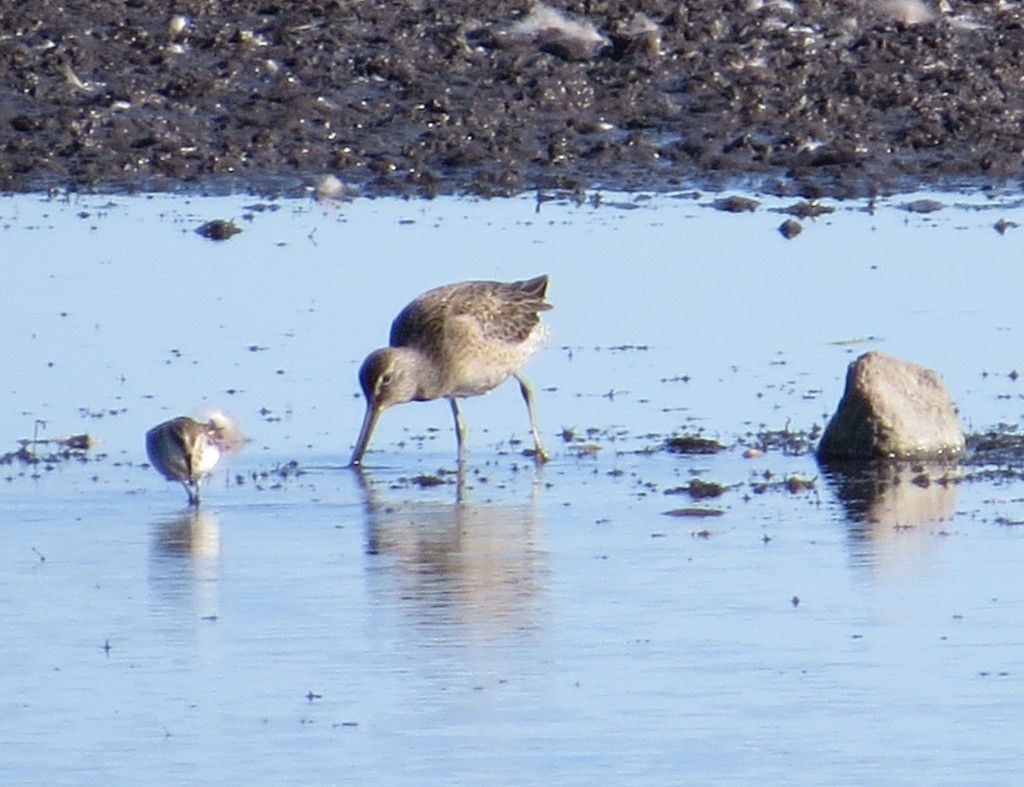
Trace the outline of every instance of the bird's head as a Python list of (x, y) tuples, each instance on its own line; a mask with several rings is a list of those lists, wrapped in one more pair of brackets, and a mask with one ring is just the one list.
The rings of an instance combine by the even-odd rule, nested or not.
[(219, 410), (211, 410), (203, 414), (202, 419), (205, 423), (207, 436), (213, 445), (217, 447), (220, 451), (229, 452), (235, 451), (242, 447), (247, 440), (233, 419)]
[(416, 364), (412, 352), (403, 348), (388, 347), (376, 350), (365, 359), (359, 371), (359, 379), (367, 404), (364, 419), (350, 464), (354, 466), (360, 465), (379, 415), (388, 407), (412, 401), (420, 397), (419, 384), (415, 370)]
[(376, 350), (367, 357), (359, 371), (360, 384), (369, 406), (381, 411), (391, 406), (412, 401), (418, 397), (418, 384), (407, 356), (403, 349), (389, 347)]

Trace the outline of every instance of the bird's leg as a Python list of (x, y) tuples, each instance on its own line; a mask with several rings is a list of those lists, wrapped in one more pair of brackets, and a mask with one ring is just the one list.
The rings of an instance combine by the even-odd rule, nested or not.
[(188, 495), (188, 499), (189, 505), (198, 508), (200, 502), (198, 485), (191, 481), (181, 481)]
[(454, 418), (457, 442), (459, 461), (461, 462), (464, 456), (466, 440), (466, 429), (455, 397), (451, 397), (449, 400)]
[(537, 461), (542, 462), (548, 461), (549, 457), (542, 444), (535, 413), (535, 409), (532, 390), (530, 385), (526, 379), (518, 373), (514, 373), (514, 377), (519, 383), (521, 392), (527, 406), (528, 410), (531, 428), (535, 446), (535, 453)]
[(458, 461), (457, 472), (457, 480), (456, 503), (461, 506), (465, 501), (466, 473), (466, 465), (464, 457), (460, 456)]

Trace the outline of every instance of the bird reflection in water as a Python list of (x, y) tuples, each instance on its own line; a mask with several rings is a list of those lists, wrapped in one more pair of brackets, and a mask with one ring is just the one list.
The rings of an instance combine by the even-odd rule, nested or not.
[(200, 617), (216, 618), (218, 609), (216, 589), (220, 571), (221, 531), (218, 518), (208, 511), (191, 507), (181, 512), (154, 520), (152, 530), (150, 581), (164, 596), (178, 598), (195, 598)]
[(538, 628), (542, 596), (546, 586), (546, 556), (539, 543), (538, 502), (539, 472), (524, 503), (473, 502), (467, 499), (465, 465), (461, 465), (455, 482), (454, 502), (439, 501), (435, 492), (428, 493), (433, 500), (408, 500), (385, 499), (371, 478), (361, 471), (356, 474), (364, 495), (366, 550), (370, 558), (370, 574), (377, 592), (410, 613), (417, 627), (435, 627), (449, 630), (449, 634), (479, 639), (508, 636)]
[(843, 505), (850, 528), (851, 553), (856, 562), (895, 573), (910, 569), (937, 543), (936, 534), (943, 532), (943, 522), (950, 519), (955, 511), (957, 488), (963, 472), (958, 465), (935, 463), (888, 463), (882, 462), (825, 467), (825, 475)]

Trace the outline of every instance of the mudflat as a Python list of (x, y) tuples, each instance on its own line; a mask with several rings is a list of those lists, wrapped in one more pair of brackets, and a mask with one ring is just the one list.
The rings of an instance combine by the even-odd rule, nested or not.
[(0, 11), (0, 188), (17, 191), (54, 187), (114, 189), (238, 188), (281, 192), (308, 186), (331, 174), (359, 193), (429, 195), (448, 193), (503, 195), (530, 189), (663, 189), (743, 183), (762, 192), (788, 195), (850, 197), (921, 187), (1010, 185), (1021, 176), (1024, 115), (1024, 8), (1003, 2), (951, 3), (757, 0), (688, 2), (591, 0), (546, 6), (520, 2), (268, 0), (97, 3), (30, 0)]

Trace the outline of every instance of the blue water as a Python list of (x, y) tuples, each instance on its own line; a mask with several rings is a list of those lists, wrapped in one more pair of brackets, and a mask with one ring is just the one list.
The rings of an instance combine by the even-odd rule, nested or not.
[[(0, 681), (0, 769), (11, 783), (530, 784), (1014, 782), (1023, 748), (1012, 733), (1022, 702), (1023, 529), (1024, 490), (1014, 478), (922, 490), (905, 483), (882, 494), (865, 523), (807, 455), (743, 459), (741, 442), (760, 430), (822, 426), (839, 397), (847, 362), (873, 348), (930, 366), (944, 376), (969, 431), (1020, 420), (1019, 237), (991, 229), (997, 219), (1024, 221), (1016, 202), (940, 194), (951, 207), (926, 217), (905, 212), (897, 197), (868, 212), (864, 203), (843, 203), (790, 242), (778, 235), (779, 213), (725, 214), (706, 207), (712, 197), (608, 195), (601, 207), (554, 201), (363, 200), (335, 205), (238, 197), (2, 198), (6, 367), (0, 393), (0, 452), (16, 450), (18, 438), (89, 433), (99, 441), (88, 462), (0, 466), (0, 605), (8, 622)], [(549, 272), (552, 341), (527, 367), (552, 461), (540, 471), (518, 452), (529, 443), (527, 415), (514, 385), (465, 403), (470, 463), (460, 488), (447, 404), (402, 406), (382, 416), (362, 478), (344, 468), (363, 412), (355, 372), (365, 353), (385, 342), (391, 318), (419, 291), (460, 278), (521, 278)], [(209, 406), (231, 411), (252, 442), (207, 484), (201, 515), (184, 510), (185, 493), (146, 467), (141, 435), (158, 420)], [(656, 450), (666, 435), (699, 431), (731, 446), (721, 455), (687, 457)], [(696, 475), (727, 486), (723, 497), (697, 501), (671, 493)], [(235, 219), (244, 232), (221, 244), (192, 232), (210, 218)], [(665, 516), (686, 506), (715, 509), (714, 518)], [(441, 472), (442, 486), (421, 487), (414, 477)], [(791, 493), (782, 482), (794, 474), (812, 483)], [(274, 472), (294, 460), (301, 475)]]

